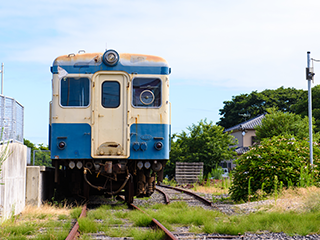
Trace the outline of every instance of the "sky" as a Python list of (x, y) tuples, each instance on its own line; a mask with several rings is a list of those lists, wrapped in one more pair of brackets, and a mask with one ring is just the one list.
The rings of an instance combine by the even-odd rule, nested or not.
[[(4, 95), (14, 98), (24, 106), (24, 137), (35, 144), (48, 143), (49, 104), (51, 97), (51, 76), (50, 68), (55, 57), (84, 50), (88, 52), (103, 52), (107, 49), (113, 49), (121, 53), (137, 53), (161, 56), (167, 60), (172, 70), (170, 77), (170, 100), (172, 104), (172, 133), (179, 133), (204, 118), (215, 123), (220, 119), (219, 110), (224, 106), (223, 101), (230, 101), (236, 95), (269, 89), (276, 89), (282, 86), (306, 90), (305, 70), (307, 63), (307, 51), (311, 52), (311, 58), (320, 59), (320, 0), (270, 0), (266, 1), (248, 0), (161, 0), (93, 0), (89, 1), (77, 0), (17, 0), (15, 1), (2, 1), (0, 5), (0, 63), (4, 63)], [(320, 80), (320, 63), (315, 63), (315, 86)]]

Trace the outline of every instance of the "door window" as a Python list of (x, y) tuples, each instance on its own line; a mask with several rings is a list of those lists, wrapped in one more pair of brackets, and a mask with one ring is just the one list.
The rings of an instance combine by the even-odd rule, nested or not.
[(115, 81), (104, 81), (102, 85), (102, 106), (106, 108), (115, 108), (119, 107), (120, 103), (120, 86), (119, 82)]

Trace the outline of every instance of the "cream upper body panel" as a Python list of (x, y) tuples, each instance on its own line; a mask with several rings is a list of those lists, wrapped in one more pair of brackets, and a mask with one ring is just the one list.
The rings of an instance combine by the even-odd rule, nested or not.
[[(129, 74), (129, 81), (127, 87), (127, 97), (129, 98), (129, 102), (127, 112), (128, 125), (139, 123), (170, 124), (169, 83), (169, 79), (168, 75), (163, 75)], [(89, 78), (89, 90), (90, 98), (88, 106), (75, 106), (77, 107), (62, 106), (60, 101), (61, 87), (61, 80), (57, 74), (53, 74), (52, 87), (52, 98), (50, 119), (50, 123), (87, 123), (91, 125), (93, 122), (92, 116), (94, 111), (92, 102), (97, 100), (92, 99), (93, 94), (92, 93), (95, 83), (92, 79), (94, 79), (94, 75), (102, 74), (105, 72), (103, 71), (92, 74), (68, 74), (67, 77), (82, 78)], [(161, 80), (161, 105), (158, 107), (139, 107), (133, 105), (132, 96), (133, 89), (132, 82), (136, 78), (157, 78)], [(117, 74), (117, 71), (112, 73)]]

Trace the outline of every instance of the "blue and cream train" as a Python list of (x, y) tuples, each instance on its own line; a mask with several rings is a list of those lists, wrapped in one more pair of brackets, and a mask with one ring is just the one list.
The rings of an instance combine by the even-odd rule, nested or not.
[(55, 167), (55, 181), (57, 188), (67, 193), (88, 197), (91, 194), (102, 193), (108, 195), (125, 195), (126, 202), (132, 202), (134, 196), (143, 197), (151, 195), (155, 189), (156, 181), (161, 182), (163, 177), (163, 169), (169, 157), (170, 145), (170, 128), (169, 75), (171, 71), (167, 63), (163, 58), (155, 56), (138, 54), (120, 54), (113, 50), (108, 50), (103, 53), (86, 53), (80, 50), (78, 54), (72, 54), (61, 56), (55, 59), (51, 68), (52, 76), (52, 99), (50, 107), (49, 142), (53, 166)]

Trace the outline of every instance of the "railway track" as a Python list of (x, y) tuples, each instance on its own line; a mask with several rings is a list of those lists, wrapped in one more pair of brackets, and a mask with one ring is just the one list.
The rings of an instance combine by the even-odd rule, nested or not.
[[(165, 236), (165, 239), (170, 240), (178, 240), (178, 238), (177, 238), (157, 220), (154, 218), (152, 218), (152, 223), (151, 227), (154, 228), (159, 229), (164, 232)], [(76, 222), (70, 232), (66, 239), (67, 240), (72, 240), (77, 239), (80, 235), (78, 222)], [(100, 232), (100, 233), (95, 234), (91, 234), (91, 238), (94, 239), (132, 239), (130, 238), (111, 238)], [(84, 205), (80, 216), (79, 218), (85, 217), (87, 213), (88, 210), (87, 205)], [(135, 209), (147, 215), (145, 212), (135, 205), (131, 203), (129, 207), (132, 209)], [(124, 197), (122, 200), (125, 201)]]
[[(185, 201), (189, 206), (198, 207), (200, 206), (206, 209), (215, 210), (221, 210), (217, 206), (207, 199), (192, 192), (185, 189), (170, 187), (172, 186), (157, 186), (156, 190), (159, 193), (154, 193), (149, 200), (145, 200), (135, 199), (133, 204), (130, 205), (130, 208), (139, 210), (145, 214), (147, 214), (135, 205), (143, 205), (142, 202), (144, 201), (152, 204), (159, 203), (167, 204), (171, 203), (175, 201)], [(177, 227), (173, 233), (169, 231), (157, 220), (154, 217), (152, 220), (152, 228), (161, 229), (165, 235), (165, 239), (202, 239), (210, 240), (217, 239), (221, 240), (226, 239), (243, 239), (242, 236), (227, 235), (213, 234), (197, 234), (189, 232), (187, 227)], [(79, 236), (79, 225), (80, 224), (76, 223), (71, 231), (69, 235), (66, 239), (68, 240), (77, 239)], [(102, 232), (89, 235), (93, 239), (134, 239), (132, 238), (112, 238), (107, 236)], [(86, 216), (87, 206), (85, 205), (80, 216), (82, 217)]]

